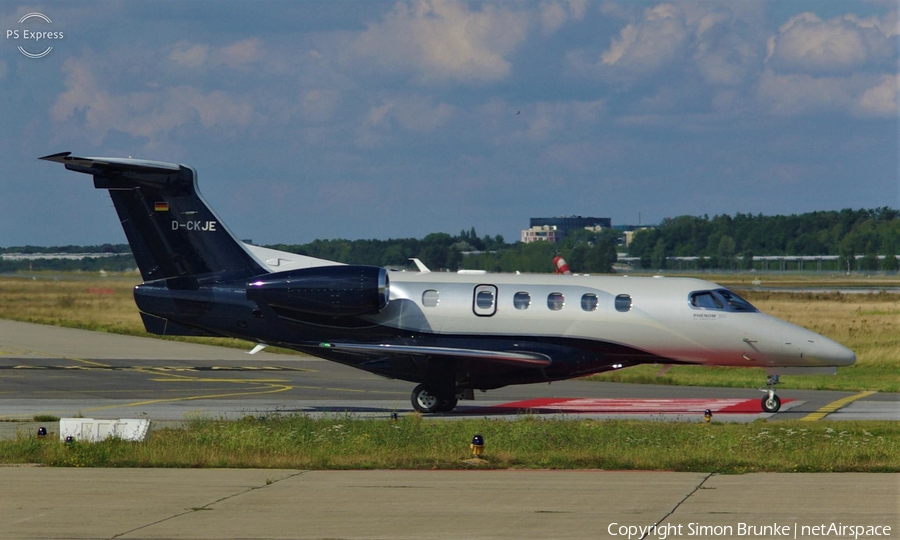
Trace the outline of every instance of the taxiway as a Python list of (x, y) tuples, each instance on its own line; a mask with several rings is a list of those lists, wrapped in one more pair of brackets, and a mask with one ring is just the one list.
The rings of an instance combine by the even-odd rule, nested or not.
[[(275, 412), (344, 413), (381, 417), (412, 411), (408, 397), (413, 385), (403, 381), (389, 380), (331, 362), (305, 356), (262, 353), (250, 356), (243, 350), (23, 323), (0, 320), (0, 419), (28, 420), (36, 415), (77, 416), (104, 418), (147, 417), (154, 421), (181, 421), (191, 414), (226, 419)], [(440, 416), (447, 419), (477, 416), (515, 416), (525, 410), (533, 414), (702, 421), (704, 409), (711, 409), (717, 421), (751, 421), (757, 418), (796, 419), (817, 415), (817, 419), (900, 419), (900, 394), (886, 394), (782, 389), (783, 410), (774, 415), (763, 413), (758, 405), (761, 394), (754, 389), (745, 389), (622, 384), (573, 380), (545, 384), (519, 385), (476, 394), (476, 401), (462, 401), (456, 411)]]

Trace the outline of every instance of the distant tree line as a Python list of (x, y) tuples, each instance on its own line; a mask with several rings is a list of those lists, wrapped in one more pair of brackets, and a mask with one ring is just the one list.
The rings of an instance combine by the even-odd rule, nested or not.
[(27, 246), (13, 246), (5, 248), (0, 247), (0, 253), (46, 254), (59, 253), (64, 253), (68, 254), (79, 253), (130, 254), (132, 250), (128, 244), (104, 244), (100, 245), (94, 245), (80, 246), (76, 245), (56, 246), (47, 247), (26, 245)]
[(616, 245), (621, 235), (620, 231), (606, 230), (600, 232), (578, 231), (568, 237), (560, 244), (549, 244), (545, 242), (507, 244), (501, 235), (479, 237), (473, 227), (469, 231), (463, 230), (456, 237), (446, 233), (432, 233), (422, 239), (360, 240), (316, 240), (308, 244), (296, 245), (279, 244), (266, 247), (346, 263), (375, 265), (400, 269), (414, 267), (409, 259), (417, 258), (434, 271), (456, 271), (460, 269), (483, 269), (492, 272), (550, 272), (554, 270), (552, 260), (558, 252), (567, 259), (574, 272), (613, 272), (612, 265), (616, 260)]
[[(870, 210), (823, 211), (789, 216), (769, 216), (746, 214), (707, 216), (681, 216), (664, 219), (657, 227), (636, 231), (627, 249), (629, 256), (638, 257), (644, 269), (666, 269), (668, 256), (701, 257), (699, 268), (750, 269), (754, 255), (839, 255), (839, 268), (845, 268), (849, 261), (853, 268), (869, 271), (898, 271), (897, 253), (900, 248), (900, 211), (884, 207)], [(552, 260), (557, 253), (566, 259), (574, 273), (612, 273), (623, 234), (617, 230), (573, 231), (559, 244), (506, 242), (502, 236), (478, 236), (474, 227), (458, 234), (432, 233), (421, 239), (355, 240), (317, 240), (302, 245), (276, 244), (265, 247), (346, 263), (381, 266), (399, 269), (414, 268), (409, 258), (418, 258), (434, 271), (468, 269), (481, 269), (493, 272), (554, 272)], [(127, 244), (105, 244), (98, 246), (21, 246), (0, 248), (0, 253), (114, 253), (109, 257), (76, 260), (52, 259), (0, 261), (0, 272), (43, 270), (119, 271), (137, 268)]]
[(95, 272), (102, 270), (113, 272), (122, 272), (136, 269), (137, 265), (131, 253), (123, 255), (116, 255), (108, 257), (87, 257), (75, 260), (71, 259), (44, 259), (8, 260), (0, 259), (0, 273), (6, 273), (36, 271), (47, 271), (68, 272), (72, 271)]
[[(657, 228), (636, 231), (628, 248), (629, 256), (640, 257), (642, 268), (665, 269), (667, 264), (666, 257), (679, 256), (693, 256), (706, 257), (699, 262), (701, 267), (731, 269), (752, 268), (753, 255), (813, 256), (818, 255), (838, 255), (840, 268), (845, 268), (850, 261), (854, 269), (896, 271), (898, 265), (896, 256), (900, 247), (900, 211), (884, 207), (877, 209), (823, 211), (787, 216), (769, 216), (745, 214), (708, 216), (682, 216), (664, 219)], [(858, 255), (864, 256), (857, 264), (852, 261)], [(884, 255), (884, 261), (879, 261), (878, 255)]]
[(584, 230), (570, 232), (558, 245), (545, 242), (519, 243), (504, 246), (494, 250), (469, 255), (464, 258), (462, 268), (467, 269), (482, 269), (492, 272), (555, 272), (552, 262), (556, 254), (561, 254), (574, 273), (613, 273), (613, 265), (617, 259), (617, 246), (621, 239), (623, 232), (612, 229), (604, 229), (599, 232)]

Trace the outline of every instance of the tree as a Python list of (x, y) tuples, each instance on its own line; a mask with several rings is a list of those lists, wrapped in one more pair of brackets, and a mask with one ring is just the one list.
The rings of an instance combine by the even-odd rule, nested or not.
[(720, 239), (718, 245), (717, 256), (720, 268), (734, 269), (734, 257), (736, 250), (736, 245), (732, 237), (724, 234)]
[(885, 257), (882, 263), (881, 267), (883, 271), (888, 272), (897, 272), (900, 268), (900, 261), (898, 261), (897, 256), (896, 249), (892, 246), (885, 250)]
[(879, 262), (877, 254), (871, 242), (867, 246), (864, 256), (860, 261), (860, 269), (864, 271), (878, 271), (879, 267)]
[(667, 258), (665, 246), (665, 243), (661, 237), (657, 242), (650, 256), (651, 267), (660, 270), (667, 268)]

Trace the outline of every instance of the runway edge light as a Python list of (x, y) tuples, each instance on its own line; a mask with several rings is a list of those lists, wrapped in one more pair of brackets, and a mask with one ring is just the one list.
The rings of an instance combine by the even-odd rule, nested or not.
[(472, 451), (473, 457), (479, 457), (483, 454), (484, 448), (484, 440), (482, 435), (476, 434), (473, 438), (470, 447)]

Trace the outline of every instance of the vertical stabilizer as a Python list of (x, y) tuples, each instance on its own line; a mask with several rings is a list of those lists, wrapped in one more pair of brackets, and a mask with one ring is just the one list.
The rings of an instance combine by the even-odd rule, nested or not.
[(207, 204), (198, 191), (196, 171), (188, 167), (169, 163), (119, 158), (79, 158), (67, 152), (39, 158), (44, 160), (62, 163), (69, 170), (93, 175), (95, 188), (108, 190), (112, 199), (144, 281), (177, 278), (209, 278), (214, 280), (239, 279), (266, 273), (261, 263), (235, 238)]

